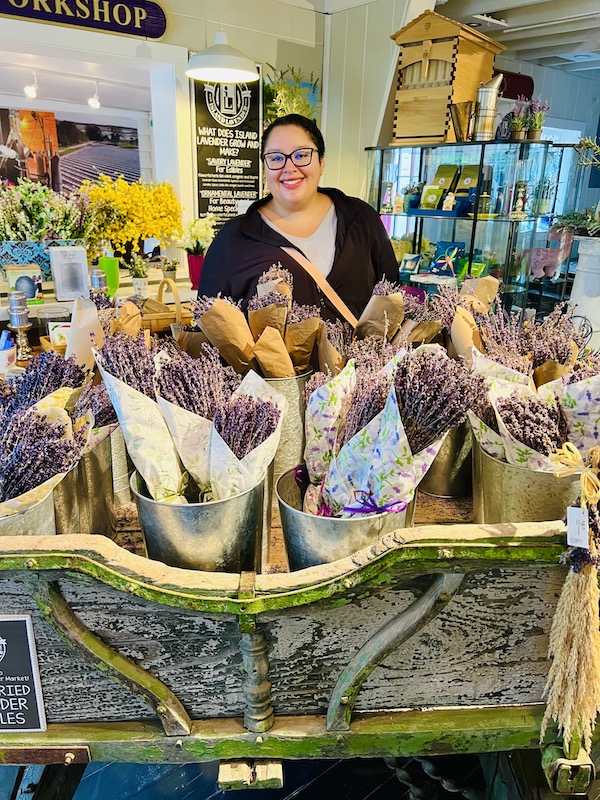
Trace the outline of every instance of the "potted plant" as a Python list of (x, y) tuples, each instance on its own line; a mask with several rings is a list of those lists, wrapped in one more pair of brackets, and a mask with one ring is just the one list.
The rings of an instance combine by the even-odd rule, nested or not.
[(215, 214), (207, 213), (201, 217), (194, 219), (185, 227), (183, 235), (178, 241), (187, 254), (189, 275), (193, 289), (197, 291), (205, 253), (214, 237), (217, 220)]
[[(174, 283), (176, 279), (177, 269), (179, 263), (179, 259), (170, 259), (164, 256), (161, 256), (159, 265), (162, 271), (163, 276), (163, 280), (172, 280)], [(171, 291), (171, 287), (167, 285), (167, 292)]]
[(528, 99), (524, 96), (518, 96), (512, 112), (512, 117), (510, 121), (510, 128), (513, 139), (524, 139), (527, 127), (529, 103)]
[(289, 65), (283, 70), (278, 70), (270, 64), (266, 64), (269, 70), (268, 79), (265, 83), (265, 106), (264, 117), (267, 124), (279, 117), (292, 113), (300, 114), (310, 119), (314, 119), (316, 115), (316, 108), (312, 98), (317, 99), (318, 81), (312, 73), (308, 79), (301, 69)]
[(141, 299), (148, 299), (149, 269), (147, 260), (138, 254), (134, 254), (129, 265), (129, 269), (132, 279), (133, 288), (135, 296)]
[(528, 116), (528, 139), (540, 139), (542, 131), (543, 124), (549, 110), (549, 105), (547, 101), (542, 102), (541, 99), (534, 99), (529, 103)]

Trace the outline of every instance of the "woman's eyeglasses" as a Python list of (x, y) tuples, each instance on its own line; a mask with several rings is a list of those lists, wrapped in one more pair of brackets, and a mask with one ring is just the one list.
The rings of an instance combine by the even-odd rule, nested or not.
[(278, 170), (283, 168), (289, 159), (295, 167), (304, 167), (310, 165), (312, 158), (314, 152), (319, 152), (314, 148), (298, 148), (288, 155), (280, 152), (271, 152), (263, 154), (262, 158), (266, 166), (271, 170)]

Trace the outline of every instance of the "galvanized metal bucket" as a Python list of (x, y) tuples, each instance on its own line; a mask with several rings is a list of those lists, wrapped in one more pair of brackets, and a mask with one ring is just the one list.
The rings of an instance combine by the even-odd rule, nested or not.
[(472, 435), (468, 421), (449, 432), (431, 466), (419, 484), (419, 490), (429, 495), (444, 498), (452, 498), (465, 497), (471, 494), (472, 486)]
[(291, 570), (297, 570), (324, 563), (328, 563), (347, 556), (365, 547), (375, 544), (382, 535), (396, 529), (412, 526), (414, 518), (414, 501), (410, 503), (406, 511), (398, 513), (388, 512), (370, 515), (360, 515), (350, 518), (337, 518), (316, 516), (302, 511), (303, 492), (295, 480), (295, 470), (290, 470), (282, 475), (277, 482), (276, 491), (279, 507), (283, 534)]
[(305, 386), (313, 371), (309, 371), (300, 375), (289, 378), (267, 378), (266, 382), (270, 384), (287, 399), (287, 409), (283, 417), (281, 437), (274, 461), (274, 477), (275, 483), (281, 474), (303, 462), (304, 457), (305, 435), (304, 423), (305, 413), (305, 406), (303, 396)]
[(132, 502), (132, 498), (129, 483), (131, 474), (135, 468), (131, 460), (127, 451), (124, 438), (120, 425), (115, 428), (110, 435), (113, 480), (114, 494), (114, 503), (115, 509), (121, 508), (128, 505)]
[(76, 465), (55, 488), (53, 494), (57, 534), (102, 534), (114, 540), (116, 534), (116, 526), (114, 508), (114, 492), (111, 445), (110, 437), (108, 436), (95, 447), (82, 457)]
[(45, 498), (23, 512), (0, 518), (0, 536), (22, 536), (33, 535), (38, 536), (53, 535), (57, 533), (55, 521), (53, 498), (53, 493), (49, 492)]
[(185, 505), (174, 505), (151, 499), (144, 481), (135, 470), (131, 477), (130, 484), (136, 502), (140, 526), (144, 536), (149, 557), (172, 566), (199, 570), (232, 572), (255, 571), (255, 565), (259, 564), (262, 543), (264, 480), (253, 488), (231, 498), (203, 503), (192, 503)]
[(473, 441), (473, 502), (475, 522), (488, 524), (535, 521), (547, 521), (561, 519), (565, 516), (566, 508), (574, 502), (579, 495), (579, 476), (575, 475), (558, 478), (552, 473), (536, 471), (506, 463), (494, 458), (483, 451), (478, 443)]

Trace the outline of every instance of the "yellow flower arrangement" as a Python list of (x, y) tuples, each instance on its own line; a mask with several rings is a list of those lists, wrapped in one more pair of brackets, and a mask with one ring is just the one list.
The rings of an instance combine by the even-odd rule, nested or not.
[(181, 219), (181, 208), (169, 182), (154, 183), (139, 181), (130, 184), (121, 176), (114, 179), (102, 174), (95, 182), (84, 181), (79, 192), (88, 197), (91, 205), (95, 207), (103, 220), (103, 239), (110, 244), (114, 250), (124, 251), (127, 243), (133, 242), (135, 248), (140, 239), (155, 238), (165, 245), (182, 234)]

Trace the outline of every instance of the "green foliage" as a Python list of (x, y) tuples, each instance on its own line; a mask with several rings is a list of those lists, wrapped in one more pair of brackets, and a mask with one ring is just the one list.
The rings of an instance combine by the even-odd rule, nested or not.
[(583, 211), (571, 210), (558, 216), (552, 226), (552, 230), (565, 230), (570, 231), (575, 235), (596, 237), (600, 235), (600, 220), (595, 219), (593, 212), (589, 210)]
[(278, 70), (268, 63), (268, 79), (264, 85), (264, 119), (268, 124), (278, 117), (293, 113), (299, 114), (311, 119), (316, 120), (316, 110), (310, 99), (311, 95), (317, 91), (319, 78), (315, 79), (313, 72), (308, 79), (301, 69), (297, 69), (289, 65), (283, 70)]
[(596, 168), (600, 168), (600, 145), (595, 138), (581, 137), (575, 149), (579, 156), (578, 165), (581, 167), (591, 166)]

